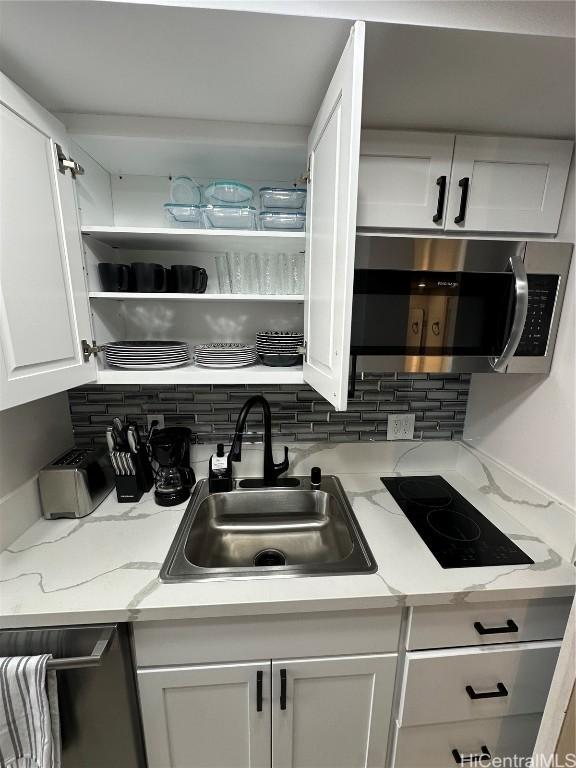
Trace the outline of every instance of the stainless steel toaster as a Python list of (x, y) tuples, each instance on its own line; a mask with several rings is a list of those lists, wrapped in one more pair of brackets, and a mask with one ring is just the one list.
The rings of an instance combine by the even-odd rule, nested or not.
[(43, 514), (46, 519), (65, 518), (80, 518), (90, 514), (103, 500), (114, 485), (114, 475), (106, 448), (88, 449), (75, 448), (68, 451), (45, 467), (39, 472), (39, 487)]

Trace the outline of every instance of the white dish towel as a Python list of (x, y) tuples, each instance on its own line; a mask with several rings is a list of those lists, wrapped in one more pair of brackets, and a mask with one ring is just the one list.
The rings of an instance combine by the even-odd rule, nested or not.
[(45, 667), (52, 655), (43, 655), (0, 658), (0, 768), (61, 768), (60, 724), (57, 694), (56, 672)]

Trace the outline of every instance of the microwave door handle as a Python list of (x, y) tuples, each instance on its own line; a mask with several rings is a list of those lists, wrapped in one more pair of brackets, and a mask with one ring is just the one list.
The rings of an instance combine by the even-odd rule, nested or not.
[(528, 281), (523, 259), (526, 246), (525, 241), (516, 250), (510, 258), (510, 264), (514, 279), (514, 286), (516, 300), (514, 316), (509, 337), (500, 356), (496, 357), (490, 357), (490, 364), (495, 372), (504, 372), (514, 354), (521, 339), (525, 324), (528, 306)]

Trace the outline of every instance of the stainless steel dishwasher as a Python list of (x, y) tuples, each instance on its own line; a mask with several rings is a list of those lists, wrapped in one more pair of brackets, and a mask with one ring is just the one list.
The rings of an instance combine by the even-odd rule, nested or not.
[(145, 768), (146, 764), (133, 666), (129, 628), (128, 624), (109, 624), (105, 625), (65, 626), (28, 629), (0, 630), (0, 657), (51, 653), (54, 658), (48, 662), (49, 667), (57, 671), (62, 743), (62, 768)]

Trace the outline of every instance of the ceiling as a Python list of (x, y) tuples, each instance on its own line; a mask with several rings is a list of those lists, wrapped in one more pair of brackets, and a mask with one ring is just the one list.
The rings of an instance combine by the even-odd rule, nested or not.
[[(94, 1), (0, 1), (0, 68), (52, 112), (173, 117), (310, 127), (347, 38), (350, 21), (180, 7), (180, 0), (168, 5)], [(363, 125), (369, 127), (462, 131), (565, 138), (574, 137), (576, 41), (569, 37), (540, 36), (367, 22)]]
[(0, 2), (0, 68), (52, 112), (65, 112), (159, 116), (311, 126), (349, 33), (350, 21), (305, 18), (119, 3), (75, 1), (55, 2), (54, 1)]
[(544, 37), (380, 24), (367, 24), (363, 115), (363, 126), (368, 127), (411, 128), (425, 130), (447, 130), (564, 138), (575, 137), (575, 40), (570, 38)]

